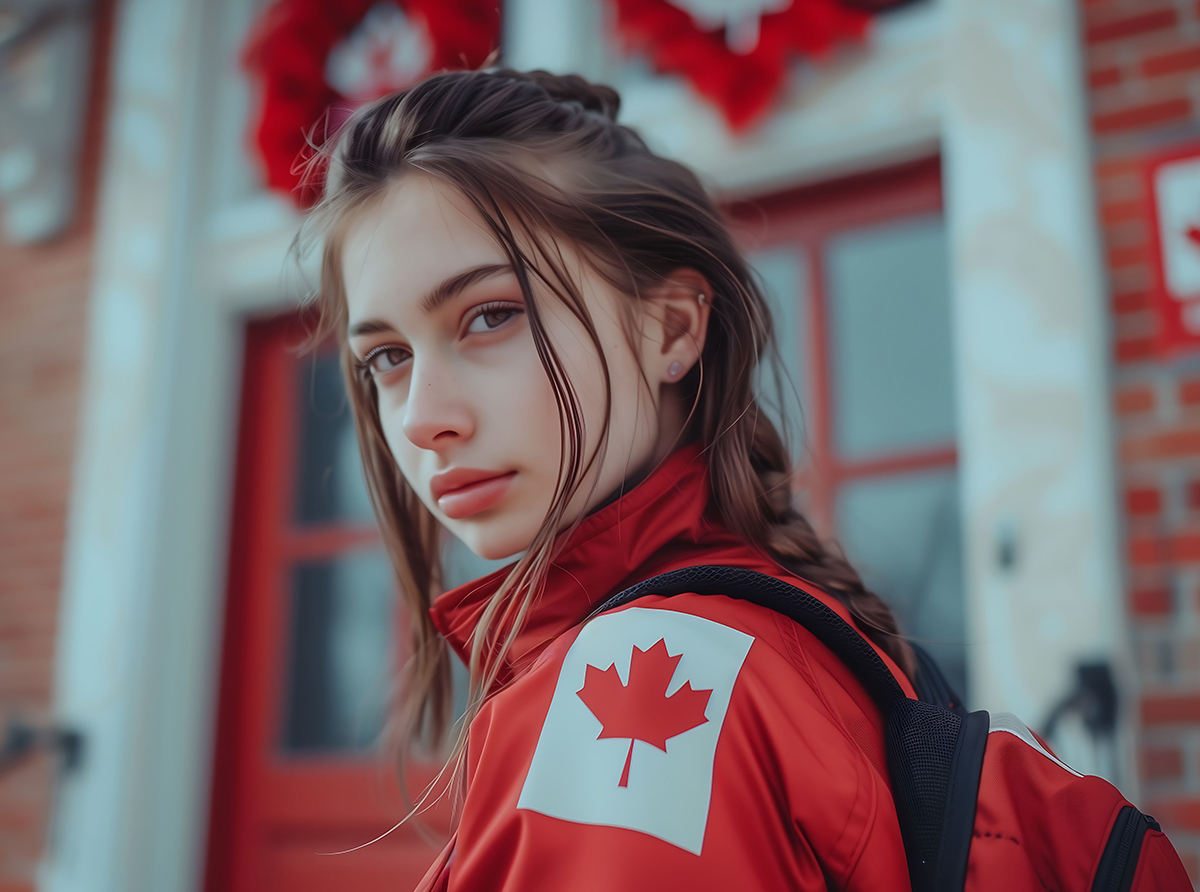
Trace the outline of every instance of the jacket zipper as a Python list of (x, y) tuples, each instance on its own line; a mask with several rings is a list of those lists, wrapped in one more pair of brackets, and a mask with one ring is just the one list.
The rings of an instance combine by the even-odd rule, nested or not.
[(1127, 892), (1131, 889), (1143, 837), (1148, 828), (1160, 829), (1157, 822), (1131, 805), (1121, 809), (1108, 838), (1092, 886), (1092, 892)]

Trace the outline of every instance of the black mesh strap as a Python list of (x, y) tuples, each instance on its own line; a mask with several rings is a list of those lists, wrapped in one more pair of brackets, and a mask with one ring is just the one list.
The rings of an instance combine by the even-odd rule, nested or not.
[(886, 716), (892, 704), (906, 696), (900, 684), (876, 651), (866, 639), (827, 605), (809, 593), (769, 575), (738, 567), (704, 565), (683, 568), (650, 578), (613, 596), (594, 610), (592, 616), (624, 605), (646, 595), (672, 596), (685, 593), (726, 596), (751, 602), (788, 616), (808, 630), (852, 671)]
[[(949, 772), (942, 832), (931, 889), (937, 892), (961, 892), (965, 887), (977, 805), (979, 785), (990, 726), (989, 713), (981, 710), (967, 715), (958, 734), (954, 758)], [(901, 815), (902, 823), (909, 816)]]

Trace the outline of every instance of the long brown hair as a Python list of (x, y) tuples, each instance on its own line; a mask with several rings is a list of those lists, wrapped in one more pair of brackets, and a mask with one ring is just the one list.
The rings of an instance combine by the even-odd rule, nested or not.
[(583, 417), (571, 383), (543, 328), (531, 280), (537, 279), (581, 321), (602, 363), (605, 355), (584, 302), (555, 245), (568, 244), (633, 302), (683, 267), (698, 271), (712, 287), (711, 316), (701, 360), (682, 383), (692, 409), (687, 435), (699, 441), (707, 460), (713, 506), (728, 529), (764, 550), (789, 571), (808, 579), (846, 604), (859, 626), (907, 672), (913, 659), (886, 604), (869, 590), (838, 550), (823, 543), (793, 502), (791, 456), (784, 438), (755, 398), (756, 368), (773, 347), (772, 322), (760, 289), (711, 198), (689, 168), (651, 152), (636, 132), (615, 122), (620, 100), (615, 90), (572, 76), (493, 69), (439, 74), (360, 109), (313, 158), (313, 174), (323, 178), (323, 194), (306, 220), (296, 245), (301, 252), (322, 241), (316, 340), (331, 335), (338, 339), (366, 476), (380, 528), (410, 612), (412, 656), (404, 672), (400, 720), (408, 741), (444, 741), (452, 715), (449, 654), (427, 611), (440, 589), (438, 524), (400, 473), (383, 436), (374, 381), (357, 369), (346, 339), (347, 313), (340, 259), (341, 237), (348, 219), (408, 172), (419, 171), (455, 188), (470, 201), (512, 263), (523, 294), (532, 337), (558, 403), (563, 448), (557, 490), (542, 527), (484, 611), (472, 638), (468, 707), (455, 750), (460, 753), (466, 727), (495, 685), (507, 651), (542, 588), (568, 505), (599, 455), (585, 455)]

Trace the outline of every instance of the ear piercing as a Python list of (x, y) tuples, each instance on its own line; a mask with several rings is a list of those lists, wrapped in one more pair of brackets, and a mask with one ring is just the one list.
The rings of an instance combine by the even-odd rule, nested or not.
[[(669, 367), (668, 372), (670, 378), (674, 379), (679, 377), (683, 371), (683, 365), (678, 361), (673, 361)], [(703, 305), (706, 301), (706, 295), (701, 291), (697, 291), (697, 296), (698, 304)]]

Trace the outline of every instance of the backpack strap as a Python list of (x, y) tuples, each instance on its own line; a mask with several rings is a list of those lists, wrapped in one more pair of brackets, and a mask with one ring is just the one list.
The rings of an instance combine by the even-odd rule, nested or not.
[(683, 568), (653, 577), (622, 591), (597, 607), (591, 616), (619, 607), (646, 595), (672, 596), (684, 593), (707, 595), (722, 595), (752, 602), (788, 616), (808, 630), (850, 668), (886, 716), (895, 702), (907, 696), (891, 671), (868, 641), (826, 604), (807, 592), (774, 577), (745, 568), (705, 565)]
[(960, 892), (964, 887), (983, 757), (989, 728), (989, 716), (984, 710), (968, 714), (932, 657), (910, 641), (918, 660), (918, 677), (912, 680), (919, 699), (909, 699), (890, 669), (865, 637), (826, 604), (806, 591), (769, 575), (738, 567), (704, 565), (684, 568), (655, 576), (620, 592), (598, 606), (588, 619), (647, 595), (673, 596), (684, 593), (726, 596), (754, 603), (785, 615), (806, 628), (853, 672), (878, 706), (884, 719), (888, 768), (914, 892)]
[(885, 718), (885, 736), (889, 776), (906, 852), (913, 892), (957, 892), (964, 888), (973, 832), (979, 785), (990, 722), (986, 710), (960, 716), (951, 710), (918, 700), (907, 700), (895, 703)]

